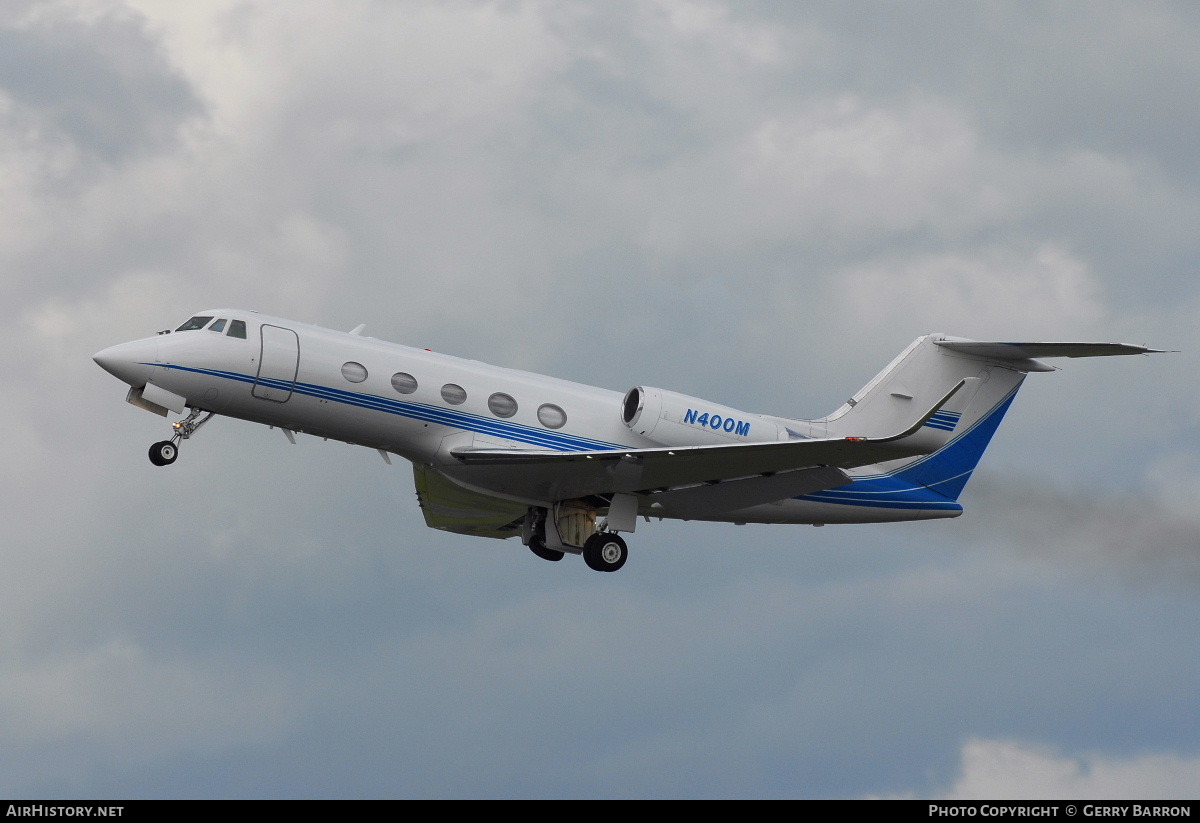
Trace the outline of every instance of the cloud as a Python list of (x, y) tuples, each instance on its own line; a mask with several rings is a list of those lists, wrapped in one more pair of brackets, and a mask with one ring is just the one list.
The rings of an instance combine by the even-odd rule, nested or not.
[(1108, 316), (1097, 280), (1082, 261), (1050, 244), (1025, 255), (1010, 249), (983, 249), (977, 256), (941, 255), (898, 261), (880, 261), (841, 273), (838, 288), (842, 313), (867, 327), (895, 324), (894, 306), (905, 305), (904, 321), (913, 329), (935, 330), (978, 339), (1060, 339), (1085, 336)]
[(199, 109), (188, 85), (168, 67), (142, 18), (115, 5), (88, 18), (73, 15), (66, 6), (49, 4), (25, 14), (15, 14), (0, 31), (0, 83), (10, 102), (9, 116), (18, 119), (26, 128), (63, 136), (84, 156), (93, 155), (103, 163), (118, 163), (148, 151), (161, 150), (175, 141), (179, 124)]
[(1150, 753), (1116, 756), (1092, 753), (1075, 756), (1058, 752), (1053, 748), (1018, 741), (975, 739), (966, 742), (961, 749), (960, 775), (951, 786), (928, 794), (929, 799), (950, 800), (1010, 800), (1071, 799), (1108, 800), (1193, 799), (1200, 788), (1200, 757), (1190, 757), (1169, 753)]

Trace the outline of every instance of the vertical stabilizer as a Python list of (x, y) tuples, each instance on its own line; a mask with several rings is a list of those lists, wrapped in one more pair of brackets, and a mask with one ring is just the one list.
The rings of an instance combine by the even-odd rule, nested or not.
[(823, 421), (828, 437), (859, 436), (875, 437), (896, 429), (898, 422), (912, 418), (914, 410), (933, 402), (961, 380), (965, 386), (926, 423), (922, 433), (932, 446), (931, 453), (879, 465), (879, 474), (895, 477), (915, 486), (926, 487), (953, 501), (957, 499), (995, 432), (1028, 371), (1047, 368), (1024, 357), (1019, 363), (952, 349), (941, 344), (954, 339), (936, 333), (918, 339), (843, 406)]

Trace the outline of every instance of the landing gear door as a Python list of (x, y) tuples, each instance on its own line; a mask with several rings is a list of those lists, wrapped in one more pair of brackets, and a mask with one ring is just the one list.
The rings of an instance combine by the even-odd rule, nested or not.
[(261, 347), (258, 372), (251, 393), (258, 398), (275, 402), (286, 402), (292, 394), (298, 370), (299, 354), (298, 336), (293, 330), (267, 324), (261, 325)]

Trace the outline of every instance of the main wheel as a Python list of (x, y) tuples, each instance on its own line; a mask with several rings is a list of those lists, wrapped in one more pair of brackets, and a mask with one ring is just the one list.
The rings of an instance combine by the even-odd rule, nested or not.
[(559, 561), (564, 557), (564, 552), (547, 548), (540, 540), (532, 540), (529, 545), (530, 550), (538, 557), (548, 561)]
[(178, 453), (178, 448), (172, 441), (161, 441), (152, 445), (149, 450), (149, 458), (152, 463), (157, 466), (163, 466), (172, 464), (177, 459)]
[(619, 570), (626, 562), (628, 555), (627, 544), (616, 533), (598, 533), (593, 535), (585, 542), (582, 553), (586, 564), (593, 570), (605, 572), (613, 572)]

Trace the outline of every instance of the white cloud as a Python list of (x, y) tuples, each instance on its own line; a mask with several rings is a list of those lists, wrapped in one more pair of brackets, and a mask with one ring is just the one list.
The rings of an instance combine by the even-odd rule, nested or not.
[[(266, 152), (277, 140), (320, 139), (386, 149), (430, 139), (458, 140), (465, 128), (469, 138), (480, 125), (489, 130), (522, 106), (537, 89), (537, 79), (565, 56), (548, 26), (544, 3), (412, 3), (374, 6), (369, 11), (332, 2), (312, 2), (298, 8), (283, 8), (270, 3), (218, 3), (197, 7), (155, 2), (133, 2), (161, 35), (173, 62), (193, 82), (210, 108), (212, 121), (221, 135)], [(290, 136), (279, 132), (302, 124), (316, 133)]]
[(992, 163), (964, 112), (944, 102), (925, 100), (879, 103), (846, 94), (832, 101), (821, 101), (802, 114), (765, 120), (748, 136), (740, 182), (749, 187), (749, 196), (763, 199), (760, 209), (780, 220), (803, 220), (844, 237), (866, 232), (900, 232), (935, 223), (955, 225), (965, 217), (983, 219), (996, 209), (985, 177)]
[(935, 790), (929, 797), (946, 800), (1039, 799), (1137, 800), (1142, 799), (1194, 799), (1200, 791), (1200, 757), (1189, 757), (1171, 753), (1151, 753), (1117, 756), (1093, 753), (1077, 755), (1064, 754), (1049, 748), (1018, 741), (975, 739), (965, 743), (961, 751), (961, 772), (954, 784), (943, 790)]

